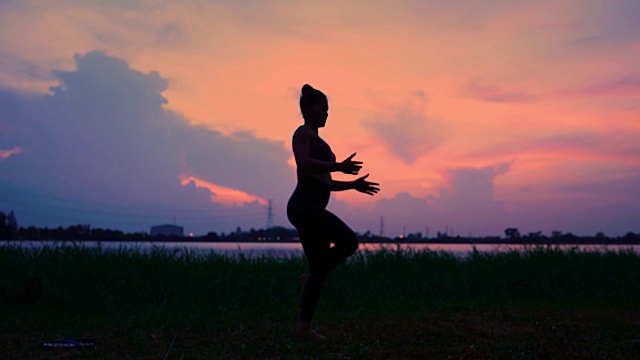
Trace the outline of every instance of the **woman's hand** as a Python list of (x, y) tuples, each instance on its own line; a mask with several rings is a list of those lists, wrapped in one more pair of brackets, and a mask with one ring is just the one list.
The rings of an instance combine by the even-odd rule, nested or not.
[(377, 193), (380, 189), (379, 189), (378, 185), (380, 184), (371, 182), (364, 180), (370, 175), (368, 174), (366, 175), (361, 177), (353, 181), (353, 188), (358, 191), (366, 194), (373, 195)]
[(353, 153), (353, 154), (339, 164), (339, 168), (342, 173), (353, 175), (357, 175), (359, 171), (362, 167), (361, 164), (363, 163), (360, 161), (353, 161), (352, 159), (356, 154), (357, 153)]

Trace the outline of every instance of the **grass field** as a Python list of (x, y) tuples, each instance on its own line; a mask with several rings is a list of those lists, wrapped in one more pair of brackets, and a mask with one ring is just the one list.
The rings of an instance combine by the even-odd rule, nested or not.
[[(437, 252), (384, 251), (358, 254), (329, 276), (316, 315), (315, 325), (328, 339), (321, 343), (298, 340), (292, 336), (300, 293), (299, 276), (307, 270), (303, 258), (230, 258), (217, 255), (197, 255), (186, 250), (158, 249), (145, 253), (130, 249), (110, 250), (69, 246), (34, 249), (0, 246), (0, 273), (4, 276), (0, 288), (0, 359), (130, 359), (297, 358), (586, 358), (640, 358), (640, 256), (632, 252), (598, 252), (562, 251), (552, 247), (533, 247), (523, 252), (485, 253), (475, 252), (464, 258)], [(94, 337), (98, 345), (80, 350), (42, 349), (43, 342), (68, 337)]]

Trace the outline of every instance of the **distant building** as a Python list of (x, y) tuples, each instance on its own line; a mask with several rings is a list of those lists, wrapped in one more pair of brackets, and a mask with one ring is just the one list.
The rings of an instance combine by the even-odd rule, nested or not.
[(183, 237), (184, 232), (184, 228), (180, 226), (167, 224), (163, 225), (152, 226), (150, 230), (150, 236), (172, 236)]

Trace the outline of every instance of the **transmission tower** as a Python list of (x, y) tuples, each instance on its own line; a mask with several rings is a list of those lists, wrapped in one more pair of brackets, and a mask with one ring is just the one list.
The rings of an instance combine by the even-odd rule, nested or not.
[(272, 227), (273, 227), (273, 218), (272, 207), (273, 201), (274, 200), (270, 199), (268, 201), (268, 208), (267, 219), (266, 228), (268, 229)]
[(379, 235), (382, 239), (383, 238), (385, 237), (384, 222), (384, 217), (381, 217), (380, 220), (380, 230)]

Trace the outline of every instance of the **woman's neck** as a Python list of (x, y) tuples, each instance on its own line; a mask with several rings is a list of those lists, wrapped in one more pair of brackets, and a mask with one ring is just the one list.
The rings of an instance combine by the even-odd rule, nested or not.
[(319, 131), (317, 130), (320, 128), (316, 127), (315, 127), (305, 122), (304, 125), (308, 127), (313, 130), (317, 135)]

